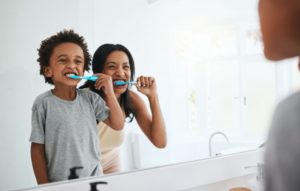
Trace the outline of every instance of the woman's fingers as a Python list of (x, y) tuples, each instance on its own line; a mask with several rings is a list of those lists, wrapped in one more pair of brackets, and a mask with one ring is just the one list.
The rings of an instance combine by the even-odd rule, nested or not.
[(154, 78), (152, 77), (148, 77), (148, 82), (149, 86), (152, 86), (154, 82)]
[(154, 82), (154, 78), (152, 77), (140, 76), (139, 78), (138, 76), (137, 82), (139, 87), (141, 87), (145, 88), (150, 87), (152, 86)]

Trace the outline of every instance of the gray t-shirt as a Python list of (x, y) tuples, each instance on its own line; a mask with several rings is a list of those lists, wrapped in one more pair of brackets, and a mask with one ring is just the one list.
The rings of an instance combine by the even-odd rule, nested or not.
[(56, 181), (67, 180), (70, 172), (70, 168), (77, 166), (81, 166), (84, 168), (77, 171), (80, 178), (102, 174), (102, 168), (100, 164), (99, 141), (97, 129), (97, 120), (101, 121), (106, 119), (109, 114), (109, 110), (102, 98), (94, 92), (86, 89), (84, 90), (78, 89), (76, 98), (72, 101), (63, 100), (53, 95), (51, 91), (48, 91), (38, 96), (35, 101), (32, 108), (32, 130), (30, 138), (30, 141), (34, 143), (45, 144), (45, 151), (46, 159), (49, 181), (52, 182)]
[(290, 96), (279, 104), (273, 117), (272, 125), (270, 130), (269, 137), (266, 147), (265, 158), (265, 191), (300, 191), (300, 167), (298, 166), (300, 162), (300, 92), (298, 92)]

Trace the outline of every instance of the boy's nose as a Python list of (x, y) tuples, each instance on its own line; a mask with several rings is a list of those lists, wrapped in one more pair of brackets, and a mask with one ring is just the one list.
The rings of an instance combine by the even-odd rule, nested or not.
[(76, 64), (73, 62), (68, 62), (67, 67), (70, 68), (75, 68)]

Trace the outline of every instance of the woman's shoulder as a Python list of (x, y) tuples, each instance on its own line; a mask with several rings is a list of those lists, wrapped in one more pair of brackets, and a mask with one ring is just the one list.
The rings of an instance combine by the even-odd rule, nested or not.
[(137, 109), (142, 107), (140, 106), (145, 106), (145, 104), (142, 98), (138, 93), (131, 90), (129, 92), (129, 98), (134, 110), (139, 110)]
[(129, 99), (134, 103), (138, 101), (141, 101), (142, 99), (140, 95), (138, 93), (131, 90), (129, 90)]

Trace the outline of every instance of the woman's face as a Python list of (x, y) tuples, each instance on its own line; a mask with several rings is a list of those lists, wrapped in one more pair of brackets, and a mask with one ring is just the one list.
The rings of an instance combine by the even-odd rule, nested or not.
[[(103, 73), (111, 76), (113, 81), (113, 82), (118, 81), (129, 81), (131, 76), (131, 70), (128, 57), (125, 52), (119, 51), (112, 51), (108, 56), (104, 65)], [(118, 86), (114, 85), (114, 91), (117, 97), (118, 97), (126, 91), (128, 87), (127, 83), (126, 85)]]

